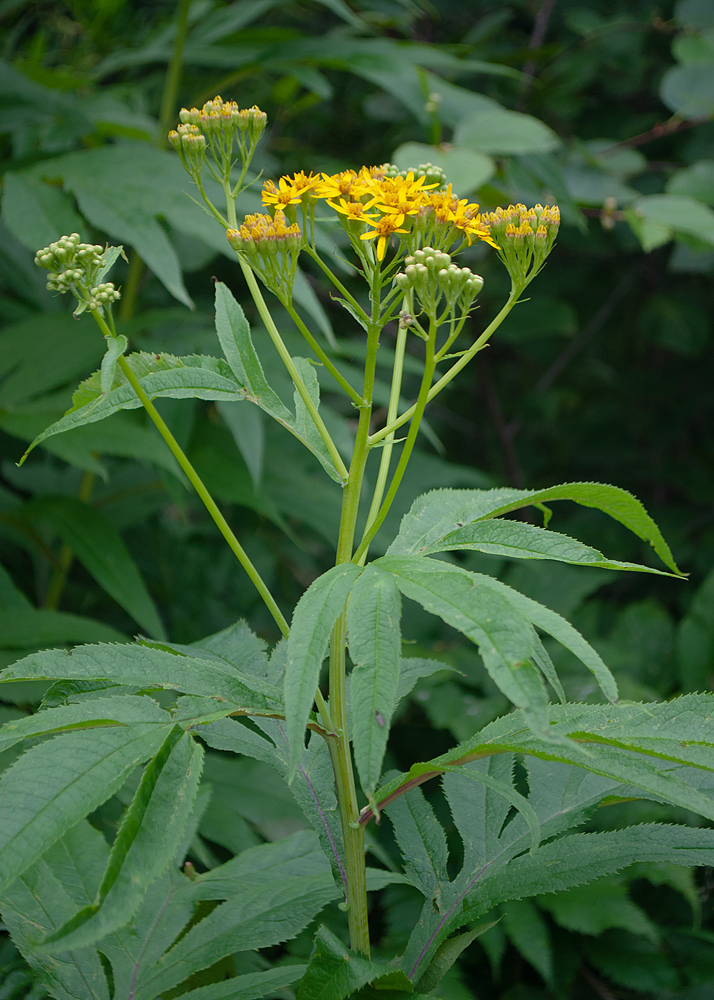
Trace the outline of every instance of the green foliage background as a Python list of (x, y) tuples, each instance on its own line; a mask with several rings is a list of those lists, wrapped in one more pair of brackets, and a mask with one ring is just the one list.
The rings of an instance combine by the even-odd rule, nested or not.
[[(467, 555), (462, 565), (496, 575), (570, 617), (614, 669), (624, 698), (650, 700), (710, 687), (714, 671), (713, 364), (711, 319), (714, 303), (714, 12), (707, 0), (570, 3), (466, 2), (195, 0), (190, 5), (176, 103), (196, 105), (216, 94), (267, 110), (271, 127), (256, 159), (265, 176), (384, 163), (442, 162), (457, 192), (483, 205), (557, 200), (564, 218), (558, 245), (529, 302), (518, 307), (486, 351), (429, 413), (430, 433), (374, 554), (379, 554), (414, 497), (432, 487), (508, 485), (533, 488), (580, 479), (611, 482), (637, 493), (661, 526), (690, 582)], [(189, 182), (161, 138), (177, 109), (161, 106), (180, 13), (174, 3), (113, 0), (32, 3), (0, 2), (0, 144), (3, 175), (0, 274), (0, 665), (47, 646), (126, 639), (139, 631), (187, 644), (244, 616), (269, 640), (277, 639), (273, 625), (143, 414), (127, 412), (49, 440), (18, 470), (27, 441), (66, 410), (76, 383), (97, 366), (104, 346), (88, 320), (72, 321), (65, 302), (48, 294), (32, 253), (65, 232), (125, 245), (129, 259), (111, 275), (124, 289), (119, 328), (138, 350), (184, 354), (213, 349), (213, 276), (225, 281), (248, 309), (233, 255), (219, 230), (185, 195)], [(502, 920), (466, 952), (436, 991), (447, 1000), (466, 998), (714, 997), (714, 943), (708, 870), (695, 875), (659, 862), (578, 889), (504, 907)], [(160, 409), (281, 603), (290, 608), (310, 581), (327, 568), (339, 513), (339, 491), (289, 436), (234, 404), (165, 400)], [(412, 610), (404, 623), (415, 655), (437, 655), (454, 674), (419, 681), (389, 743), (395, 768), (465, 738), (508, 707), (452, 632)], [(215, 790), (195, 843), (195, 862), (206, 867), (303, 825), (291, 798), (266, 767), (211, 751), (204, 778)], [(298, 302), (343, 366), (360, 355), (360, 335), (307, 265)], [(636, 539), (579, 509), (558, 511), (556, 527), (626, 561), (646, 558)], [(398, 884), (385, 890), (375, 916), (384, 941), (397, 948), (412, 922), (413, 889)], [(486, 280), (473, 330), (491, 318), (508, 289), (498, 261), (481, 246), (465, 258)], [(703, 821), (653, 803), (638, 802), (599, 809), (589, 828), (609, 830), (638, 819)], [(4, 937), (2, 995), (42, 997), (42, 990)], [(570, 699), (597, 699), (589, 680), (553, 650)], [(16, 684), (0, 709), (2, 722), (27, 712), (31, 692)], [(110, 839), (127, 794), (124, 789), (93, 818)], [(326, 415), (337, 438), (353, 417), (325, 392)], [(384, 823), (373, 849), (379, 858), (395, 848)], [(272, 384), (281, 384), (277, 360), (266, 351), (262, 359)], [(293, 961), (308, 959), (308, 935), (289, 945)], [(259, 182), (243, 199), (246, 212), (257, 208)], [(286, 315), (280, 324), (288, 344), (299, 342)], [(239, 955), (232, 971), (251, 973), (255, 967)], [(437, 791), (432, 803), (442, 820), (449, 815)], [(261, 324), (250, 314), (257, 344)]]

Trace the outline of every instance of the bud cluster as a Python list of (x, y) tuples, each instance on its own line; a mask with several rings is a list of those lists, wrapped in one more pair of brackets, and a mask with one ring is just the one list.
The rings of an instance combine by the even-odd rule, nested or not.
[(106, 265), (106, 249), (101, 246), (80, 242), (80, 234), (74, 233), (68, 236), (63, 236), (57, 241), (38, 251), (35, 256), (35, 264), (50, 271), (47, 283), (48, 290), (61, 293), (72, 292), (83, 307), (91, 310), (102, 309), (121, 297), (112, 282), (97, 283)]
[(405, 270), (396, 275), (394, 280), (407, 299), (409, 307), (413, 313), (413, 297), (416, 295), (425, 313), (435, 319), (437, 309), (443, 301), (447, 313), (453, 313), (458, 309), (462, 314), (467, 312), (483, 286), (483, 279), (474, 273), (467, 267), (460, 267), (453, 263), (449, 254), (429, 247), (424, 247), (405, 258)]
[(237, 143), (244, 168), (252, 157), (258, 142), (267, 124), (267, 115), (256, 106), (246, 109), (240, 109), (236, 101), (225, 101), (218, 95), (204, 104), (201, 108), (181, 109), (179, 116), (181, 124), (169, 133), (169, 140), (178, 153), (185, 168), (194, 179), (200, 173), (207, 145), (222, 175), (228, 172), (233, 162), (233, 146)]
[(380, 169), (384, 177), (394, 178), (399, 177), (405, 179), (410, 172), (415, 180), (425, 176), (425, 187), (431, 187), (435, 185), (434, 190), (440, 190), (446, 186), (446, 175), (444, 169), (428, 162), (420, 164), (416, 167), (410, 167), (406, 169), (400, 169), (395, 164), (389, 163), (382, 164)]
[(520, 285), (528, 283), (541, 269), (554, 244), (560, 225), (560, 214), (558, 206), (543, 206), (539, 204), (529, 209), (523, 204), (509, 205), (506, 209), (499, 208), (482, 216), (482, 222), (489, 227), (491, 237), (498, 246), (499, 254), (515, 283)]
[(298, 223), (289, 223), (283, 210), (277, 209), (274, 216), (258, 213), (247, 216), (239, 229), (229, 229), (226, 234), (230, 244), (237, 253), (245, 258), (247, 262), (268, 288), (284, 302), (290, 300), (300, 251), (305, 243)]

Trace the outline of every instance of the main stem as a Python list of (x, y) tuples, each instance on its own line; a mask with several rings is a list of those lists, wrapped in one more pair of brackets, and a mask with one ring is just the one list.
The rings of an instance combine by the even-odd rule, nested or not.
[[(359, 814), (347, 723), (346, 689), (346, 613), (342, 612), (334, 628), (331, 639), (329, 673), (330, 709), (336, 734), (331, 748), (345, 851), (345, 867), (347, 879), (347, 909), (351, 946), (355, 950), (369, 957), (370, 946), (366, 888), (366, 874), (364, 850), (364, 826), (359, 824)], [(369, 449), (368, 443), (377, 352), (381, 327), (378, 321), (379, 309), (379, 286), (373, 287), (373, 317), (368, 332), (363, 398), (347, 484), (344, 491), (336, 557), (336, 565), (349, 561), (352, 556), (362, 486)]]

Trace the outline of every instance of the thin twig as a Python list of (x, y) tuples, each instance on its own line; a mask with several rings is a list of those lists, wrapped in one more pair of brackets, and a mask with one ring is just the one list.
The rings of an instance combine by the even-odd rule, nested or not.
[(634, 148), (676, 133), (711, 122), (714, 116), (710, 115), (701, 115), (686, 119), (673, 118), (666, 122), (661, 122), (646, 131), (619, 142), (600, 151), (598, 155), (603, 156), (615, 150), (622, 148)]

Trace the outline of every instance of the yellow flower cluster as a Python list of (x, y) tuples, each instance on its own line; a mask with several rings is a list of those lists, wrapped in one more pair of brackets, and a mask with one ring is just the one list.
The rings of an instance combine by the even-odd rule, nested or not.
[(238, 230), (232, 229), (227, 230), (227, 236), (234, 249), (251, 249), (257, 244), (268, 242), (276, 243), (280, 241), (290, 249), (296, 240), (298, 249), (302, 241), (300, 227), (295, 223), (289, 224), (283, 210), (277, 210), (274, 216), (258, 213), (246, 216), (244, 222)]
[(560, 214), (558, 206), (545, 206), (538, 204), (530, 209), (519, 203), (483, 215), (482, 222), (487, 226), (503, 261), (516, 283), (525, 286), (541, 269), (554, 244), (560, 225)]
[(295, 277), (299, 253), (303, 245), (303, 239), (298, 223), (290, 223), (282, 210), (278, 209), (274, 216), (258, 213), (247, 216), (239, 229), (228, 229), (226, 234), (230, 244), (236, 252), (244, 258), (267, 286), (284, 302), (289, 302)]
[(376, 254), (378, 262), (384, 259), (388, 242), (394, 234), (408, 236), (407, 247), (410, 251), (427, 244), (444, 250), (458, 240), (469, 243), (476, 237), (496, 246), (478, 212), (478, 205), (456, 197), (450, 185), (441, 191), (439, 182), (428, 183), (426, 169), (419, 177), (411, 170), (404, 175), (390, 176), (388, 165), (343, 171), (332, 175), (323, 173), (319, 175), (300, 173), (280, 178), (277, 185), (272, 181), (265, 181), (262, 197), (264, 205), (274, 210), (300, 205), (304, 208), (323, 200), (336, 212), (349, 235), (363, 241), (376, 240)]

